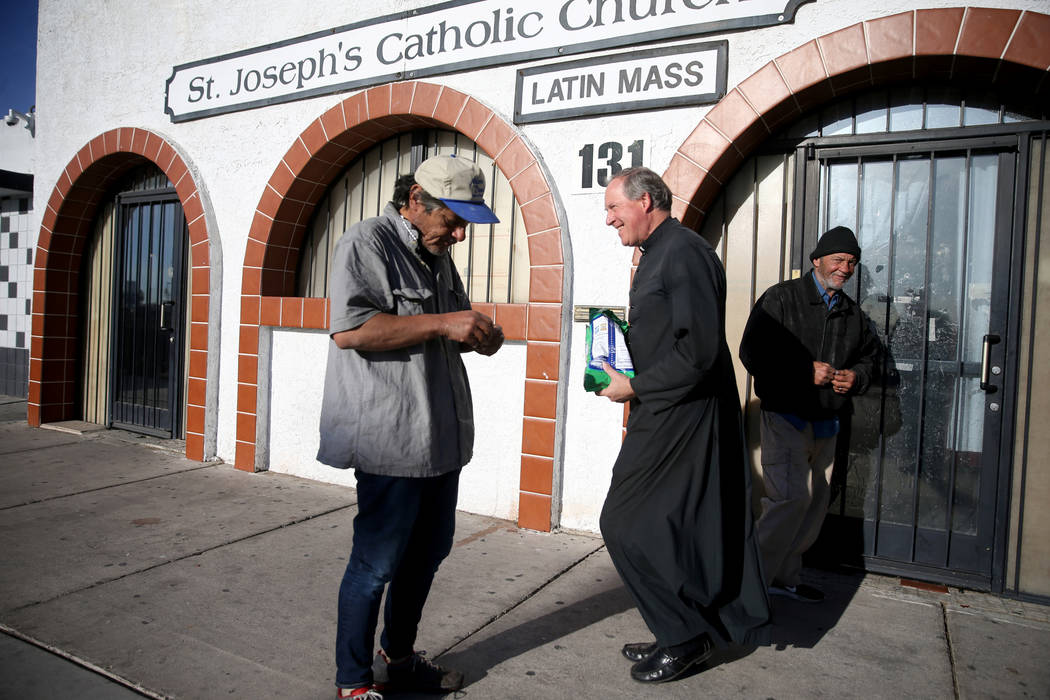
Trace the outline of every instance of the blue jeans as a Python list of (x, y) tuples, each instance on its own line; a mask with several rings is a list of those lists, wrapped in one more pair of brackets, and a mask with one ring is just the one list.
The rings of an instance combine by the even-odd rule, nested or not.
[(353, 546), (339, 591), (336, 648), (336, 687), (352, 688), (370, 684), (372, 680), (373, 644), (384, 587), (389, 583), (384, 611), (384, 627), (380, 643), (390, 657), (406, 656), (413, 652), (418, 624), (436, 571), (452, 548), (460, 469), (437, 477), (423, 478), (392, 477), (354, 472), (357, 479), (358, 513), (353, 522)]

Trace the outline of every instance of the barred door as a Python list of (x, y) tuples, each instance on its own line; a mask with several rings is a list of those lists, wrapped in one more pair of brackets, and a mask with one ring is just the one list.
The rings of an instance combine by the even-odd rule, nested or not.
[(886, 348), (882, 382), (855, 402), (848, 451), (842, 496), (833, 509), (828, 530), (855, 533), (870, 564), (917, 573), (928, 568), (937, 578), (988, 588), (992, 579), (1005, 383), (1013, 380), (1004, 370), (1011, 343), (1008, 333), (1012, 216), (1017, 140), (1016, 136), (951, 141), (812, 149), (806, 168), (806, 212), (799, 252), (808, 255), (820, 232), (841, 224), (856, 231), (864, 254), (846, 291), (858, 301), (878, 330)]
[(114, 319), (111, 343), (111, 421), (113, 426), (166, 437), (179, 435), (182, 402), (183, 326), (185, 322), (184, 287), (186, 274), (183, 249), (186, 238), (186, 226), (181, 205), (173, 192), (162, 194), (155, 192), (122, 194), (118, 199), (118, 228), (114, 283)]

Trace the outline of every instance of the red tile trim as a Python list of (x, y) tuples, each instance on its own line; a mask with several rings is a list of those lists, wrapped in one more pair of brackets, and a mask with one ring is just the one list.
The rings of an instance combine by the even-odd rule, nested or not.
[(255, 471), (255, 445), (253, 440), (251, 443), (237, 441), (235, 449), (235, 468), (242, 471), (247, 471), (251, 472)]
[(949, 593), (948, 587), (942, 584), (934, 583), (903, 578), (900, 579), (900, 584), (905, 587), (909, 587), (927, 591), (946, 594)]
[(1005, 53), (1005, 49), (1016, 27), (1021, 14), (1021, 10), (980, 8), (967, 8), (960, 32), (956, 53), (961, 55), (976, 56), (998, 59)]
[(267, 326), (280, 326), (281, 320), (281, 297), (262, 297), (259, 324)]
[(553, 491), (553, 460), (549, 459), (524, 455), (521, 461), (521, 490), (528, 492), (550, 496)]
[(551, 528), (551, 510), (552, 498), (548, 496), (522, 491), (519, 495), (519, 512), (518, 523), (519, 527), (545, 532), (549, 532)]
[(186, 431), (187, 437), (194, 434), (203, 436), (205, 421), (205, 407), (189, 405), (186, 408)]
[(1026, 12), (1022, 17), (1007, 49), (1004, 54), (1004, 59), (1019, 64), (1042, 70), (1050, 70), (1050, 42), (1046, 42), (1046, 37), (1050, 36), (1050, 15)]
[(865, 22), (869, 55), (869, 60), (873, 63), (877, 63), (910, 57), (914, 52), (914, 13), (906, 12)]
[(239, 354), (238, 359), (238, 379), (245, 383), (257, 385), (258, 375), (258, 356), (249, 354)]
[(188, 376), (191, 378), (206, 379), (207, 365), (207, 355), (206, 351), (199, 351), (191, 350), (189, 354), (189, 359)]
[(205, 457), (204, 444), (204, 436), (200, 434), (195, 434), (187, 431), (186, 442), (186, 457), (191, 460), (198, 461), (203, 461)]
[(486, 107), (472, 98), (467, 100), (465, 107), (456, 123), (456, 128), (462, 133), (475, 142), (478, 136), (484, 127), (494, 116), (492, 110)]
[(496, 304), (494, 310), (494, 321), (501, 326), (506, 339), (512, 341), (521, 341), (526, 340), (527, 304)]
[(302, 327), (312, 329), (328, 329), (327, 299), (323, 298), (304, 298), (302, 301), (303, 305), (302, 314)]
[(523, 454), (552, 458), (554, 457), (554, 451), (556, 420), (533, 418), (525, 416), (523, 420), (523, 439), (522, 450)]
[(282, 299), (281, 310), (281, 325), (285, 327), (302, 328), (302, 321), (303, 299), (295, 297), (286, 297)]
[(236, 419), (236, 438), (238, 442), (245, 442), (254, 443), (256, 428), (256, 417), (254, 414), (242, 413), (238, 413)]
[(532, 380), (525, 380), (524, 412), (525, 416), (552, 420), (556, 419), (557, 402), (556, 402), (558, 386), (556, 382)]

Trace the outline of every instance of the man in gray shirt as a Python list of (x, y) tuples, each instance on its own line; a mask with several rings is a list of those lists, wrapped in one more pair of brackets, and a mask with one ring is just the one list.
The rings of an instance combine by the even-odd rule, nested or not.
[[(472, 310), (458, 273), (447, 251), (465, 238), (467, 223), (493, 223), (499, 220), (484, 203), (485, 180), (481, 169), (468, 159), (438, 155), (423, 162), (414, 173), (397, 179), (393, 199), (380, 216), (353, 225), (335, 247), (330, 284), (330, 344), (321, 415), (318, 460), (333, 467), (355, 469), (358, 501), (351, 554), (339, 592), (336, 650), (338, 696), (381, 700), (381, 690), (449, 692), (462, 687), (463, 674), (439, 667), (414, 649), (417, 628), (435, 572), (452, 547), (460, 468), (471, 459), (474, 431), (470, 387), (460, 353), (472, 351), (491, 356), (503, 345), (503, 332), (487, 315)], [(373, 677), (373, 643), (383, 589), (387, 592), (377, 674)]]

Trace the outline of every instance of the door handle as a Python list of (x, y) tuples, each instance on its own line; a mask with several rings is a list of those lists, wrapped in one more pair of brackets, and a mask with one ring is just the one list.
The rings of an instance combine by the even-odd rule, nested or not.
[(172, 314), (174, 310), (174, 302), (163, 302), (160, 306), (160, 321), (159, 326), (161, 330), (173, 330), (172, 321)]
[(980, 381), (980, 390), (991, 393), (996, 391), (997, 387), (989, 382), (990, 368), (991, 364), (990, 360), (991, 350), (991, 346), (1000, 342), (1002, 338), (997, 334), (985, 334), (983, 340)]

